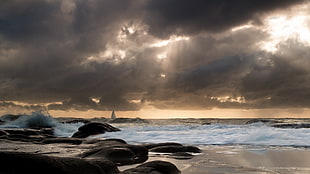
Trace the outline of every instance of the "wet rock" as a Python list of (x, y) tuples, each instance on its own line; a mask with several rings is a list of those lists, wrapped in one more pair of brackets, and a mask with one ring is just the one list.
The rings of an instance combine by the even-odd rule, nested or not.
[(44, 136), (36, 135), (30, 135), (14, 134), (9, 134), (6, 139), (13, 141), (29, 142), (31, 142), (36, 143), (41, 141), (45, 138)]
[(111, 145), (120, 144), (127, 144), (127, 142), (121, 139), (111, 138), (112, 139), (108, 139), (94, 138), (96, 139), (92, 139), (86, 140), (82, 143), (87, 144), (98, 144), (100, 146), (108, 145), (110, 143)]
[(100, 147), (91, 150), (82, 154), (80, 157), (84, 158), (97, 159), (104, 159), (109, 160), (120, 165), (124, 165), (140, 163), (145, 162), (148, 158), (148, 151), (145, 147), (136, 145), (120, 144), (121, 143), (112, 144), (110, 142)]
[(182, 144), (178, 143), (172, 143), (174, 142), (170, 143), (171, 142), (167, 143), (155, 143), (142, 145), (148, 149), (151, 149), (156, 147), (165, 146), (184, 146)]
[(49, 144), (60, 143), (69, 144), (80, 145), (83, 141), (82, 139), (76, 138), (63, 138), (60, 137), (56, 138), (49, 138), (45, 139), (42, 141), (40, 142), (43, 144)]
[(106, 123), (102, 123), (92, 122), (87, 124), (86, 124), (80, 127), (77, 132), (72, 135), (72, 137), (79, 138), (85, 138), (91, 135), (101, 134), (107, 132), (111, 132), (120, 131), (120, 129), (114, 127)]
[(127, 144), (127, 142), (121, 139), (113, 138), (104, 139), (102, 138), (96, 138), (92, 139), (87, 139), (82, 143), (87, 144), (97, 144), (98, 146), (102, 146), (110, 144), (112, 145), (119, 144)]
[(6, 123), (5, 121), (1, 120), (0, 121), (0, 125), (2, 125)]
[(39, 131), (41, 135), (47, 135), (45, 136), (52, 135), (53, 137), (54, 133), (54, 129), (52, 128), (40, 128)]
[(201, 151), (199, 148), (192, 146), (158, 146), (160, 147), (155, 147), (150, 149), (151, 152), (168, 153), (187, 152), (198, 153), (202, 152)]
[(0, 135), (0, 139), (8, 140), (10, 138), (6, 135)]
[(35, 129), (21, 128), (17, 129), (18, 128), (14, 129), (1, 129), (3, 130), (10, 134), (16, 134), (29, 136), (36, 135), (42, 135), (49, 136), (49, 135), (53, 136), (53, 128), (45, 128)]
[(148, 121), (140, 118), (117, 118), (110, 120), (109, 123), (149, 123)]
[(129, 149), (124, 147), (112, 147), (110, 148), (106, 148), (96, 149), (84, 154), (83, 158), (100, 159), (110, 160), (111, 161), (119, 165), (133, 164), (134, 162), (135, 155), (132, 150)]
[(99, 160), (87, 160), (76, 158), (70, 158), (52, 157), (43, 155), (26, 153), (20, 152), (0, 152), (0, 161), (1, 165), (0, 169), (0, 173), (7, 174), (19, 174), (23, 173), (40, 174), (44, 173), (45, 174), (106, 174), (115, 174), (119, 173), (118, 169), (113, 163), (109, 161)]
[(173, 153), (170, 155), (168, 157), (180, 160), (185, 160), (193, 158), (193, 155), (186, 152), (175, 152), (177, 153)]
[(84, 124), (90, 123), (90, 121), (85, 119), (73, 119), (75, 120), (70, 120), (62, 122), (63, 123), (70, 123), (68, 124), (75, 123), (86, 123)]
[(283, 123), (280, 121), (275, 120), (261, 119), (252, 119), (250, 120), (249, 120), (245, 123), (247, 124), (262, 123), (274, 124), (277, 123)]
[(0, 130), (0, 136), (7, 135), (8, 135), (10, 134), (5, 131), (4, 130)]
[(171, 162), (159, 161), (152, 161), (138, 166), (135, 168), (126, 170), (120, 173), (121, 174), (179, 174), (181, 173), (174, 164), (170, 163)]
[(148, 149), (143, 146), (135, 145), (127, 145), (127, 148), (131, 149), (134, 153), (135, 154), (134, 163), (142, 163), (148, 160)]
[(5, 133), (5, 136), (1, 136), (0, 138), (3, 139), (7, 139), (13, 141), (32, 142), (39, 142), (46, 138), (51, 138), (55, 136), (51, 135), (53, 131), (51, 128), (46, 128), (48, 129), (42, 129), (38, 130), (34, 129), (3, 129), (1, 130), (2, 134)]
[(277, 124), (271, 125), (272, 127), (279, 128), (290, 128), (295, 129), (306, 128), (310, 128), (310, 124), (305, 123), (301, 123), (299, 124)]
[(40, 135), (40, 132), (38, 130), (32, 129), (4, 129), (7, 133), (11, 134), (15, 134), (28, 136), (33, 135)]

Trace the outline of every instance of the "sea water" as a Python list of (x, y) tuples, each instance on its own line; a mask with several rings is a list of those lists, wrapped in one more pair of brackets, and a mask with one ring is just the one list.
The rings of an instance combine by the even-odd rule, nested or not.
[(148, 125), (132, 127), (134, 126), (121, 126), (121, 132), (111, 132), (97, 136), (97, 137), (118, 138), (131, 142), (153, 143), (168, 142), (176, 142), (184, 144), (201, 145), (237, 145), (235, 144), (244, 145), (251, 145), (296, 146), (310, 146), (310, 129), (305, 128), (301, 129), (286, 129), (270, 127), (262, 123), (256, 123), (248, 125), (226, 125), (224, 124), (198, 125)]
[[(151, 143), (174, 142), (191, 145), (248, 145), (271, 146), (310, 146), (310, 128), (302, 128), (298, 129), (290, 128), (276, 128), (261, 122), (250, 124), (240, 124), (240, 122), (246, 123), (246, 120), (233, 120), (209, 124), (202, 124), (201, 120), (191, 119), (186, 119), (181, 121), (177, 119), (171, 120), (154, 120), (149, 123), (113, 123), (112, 125), (121, 129), (121, 132), (107, 132), (103, 134), (93, 136), (88, 138), (118, 138), (133, 143)], [(26, 128), (30, 125), (41, 126), (49, 126), (54, 128), (54, 135), (61, 137), (70, 137), (77, 129), (85, 123), (62, 123), (49, 115), (39, 112), (35, 112), (29, 115), (24, 115), (13, 121), (8, 121), (0, 127), (5, 128)], [(3, 119), (7, 117), (0, 117)]]

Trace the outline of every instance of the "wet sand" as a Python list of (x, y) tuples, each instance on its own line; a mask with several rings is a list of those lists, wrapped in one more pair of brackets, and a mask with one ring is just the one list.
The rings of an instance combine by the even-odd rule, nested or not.
[[(158, 160), (169, 161), (176, 165), (183, 174), (297, 174), (310, 174), (310, 149), (305, 148), (283, 147), (254, 146), (199, 146), (203, 151), (203, 153), (197, 155), (191, 159), (184, 160), (180, 160), (169, 158), (164, 155), (155, 154), (151, 154), (149, 161)], [(124, 166), (119, 169), (125, 169), (130, 166)]]
[[(294, 173), (303, 174), (310, 173), (310, 149), (299, 147), (298, 148), (292, 147), (253, 146), (219, 146), (214, 145), (210, 146), (198, 146), (202, 149), (202, 153), (195, 155), (190, 159), (176, 159), (172, 158), (167, 155), (158, 153), (150, 153), (148, 161), (160, 160), (172, 162), (184, 174), (229, 174), (233, 173), (246, 174), (273, 174), (277, 173), (284, 174), (296, 174)], [(54, 144), (48, 145), (32, 144), (32, 143), (1, 140), (0, 143), (0, 151), (6, 151), (25, 152), (48, 155), (48, 156), (69, 157), (73, 157), (94, 147), (88, 144), (82, 145)], [(121, 171), (136, 166), (134, 165), (129, 165), (118, 167)]]

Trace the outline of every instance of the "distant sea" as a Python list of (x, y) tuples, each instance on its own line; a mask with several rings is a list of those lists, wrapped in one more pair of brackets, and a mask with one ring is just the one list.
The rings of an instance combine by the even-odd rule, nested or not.
[[(87, 120), (99, 122), (107, 122), (116, 127), (122, 130), (119, 132), (109, 132), (93, 136), (88, 138), (96, 138), (100, 137), (109, 138), (119, 138), (131, 143), (149, 143), (176, 142), (191, 145), (242, 145), (265, 146), (282, 146), (305, 147), (310, 147), (310, 119), (293, 119), (287, 118), (275, 119), (271, 118), (267, 119), (209, 119), (194, 119), (190, 118), (186, 119), (156, 119), (122, 118), (111, 119), (105, 118), (93, 118)], [(0, 120), (5, 121), (0, 127), (5, 128), (26, 128), (34, 124), (45, 124), (54, 128), (54, 135), (61, 137), (70, 137), (78, 128), (85, 123), (79, 121), (68, 124), (68, 121), (76, 120), (78, 118), (53, 118), (52, 116), (42, 112), (35, 112), (29, 115), (23, 115), (13, 120), (10, 115), (1, 116)]]

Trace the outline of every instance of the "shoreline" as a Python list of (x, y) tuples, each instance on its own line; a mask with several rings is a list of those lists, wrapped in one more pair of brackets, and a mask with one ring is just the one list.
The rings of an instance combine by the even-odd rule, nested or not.
[(182, 174), (224, 174), (228, 173), (251, 174), (276, 174), (274, 173), (292, 174), (296, 173), (303, 174), (310, 173), (310, 149), (306, 148), (287, 147), (261, 146), (237, 145), (233, 146), (229, 145), (211, 145), (207, 146), (198, 146), (202, 151), (202, 153), (195, 155), (192, 159), (184, 160), (178, 160), (166, 157), (151, 156), (149, 160), (161, 160), (168, 161), (174, 164), (178, 167)]
[[(279, 173), (288, 174), (299, 173), (301, 174), (310, 172), (310, 149), (302, 147), (280, 146), (269, 146), (247, 145), (200, 145), (198, 146), (203, 152), (194, 155), (192, 159), (176, 159), (163, 153), (149, 153), (149, 159), (145, 162), (157, 161), (155, 160), (166, 161), (172, 163), (180, 170), (182, 174), (223, 174), (227, 173), (252, 174), (270, 174)], [(93, 147), (89, 144), (85, 145), (71, 145), (59, 143), (42, 145), (38, 144), (34, 144), (27, 142), (18, 142), (16, 141), (0, 140), (0, 152), (6, 151), (23, 152), (37, 154), (41, 154), (54, 157), (73, 157)], [(139, 164), (127, 165), (117, 167), (121, 171), (138, 166)]]
[[(77, 119), (70, 118), (62, 120), (43, 115), (39, 112), (29, 116), (18, 116), (10, 115), (4, 118), (3, 127), (0, 131), (0, 154), (2, 154), (2, 161), (5, 165), (7, 157), (12, 157), (12, 162), (8, 162), (8, 165), (15, 165), (16, 155), (24, 158), (41, 158), (47, 160), (59, 161), (56, 166), (67, 166), (67, 168), (74, 169), (72, 166), (81, 164), (95, 166), (88, 161), (105, 160), (112, 161), (116, 174), (129, 171), (133, 172), (141, 169), (141, 165), (155, 166), (175, 171), (166, 174), (177, 174), (179, 169), (183, 174), (198, 174), (209, 173), (214, 174), (237, 173), (242, 174), (251, 173), (255, 174), (272, 173), (310, 173), (310, 150), (309, 146), (310, 142), (307, 138), (310, 132), (310, 119), (253, 119), (249, 120), (245, 119), (174, 119), (162, 120), (126, 119), (121, 118), (110, 120), (99, 118), (93, 120)], [(72, 160), (77, 161), (67, 165), (62, 163)], [(29, 171), (34, 169), (29, 167)]]

